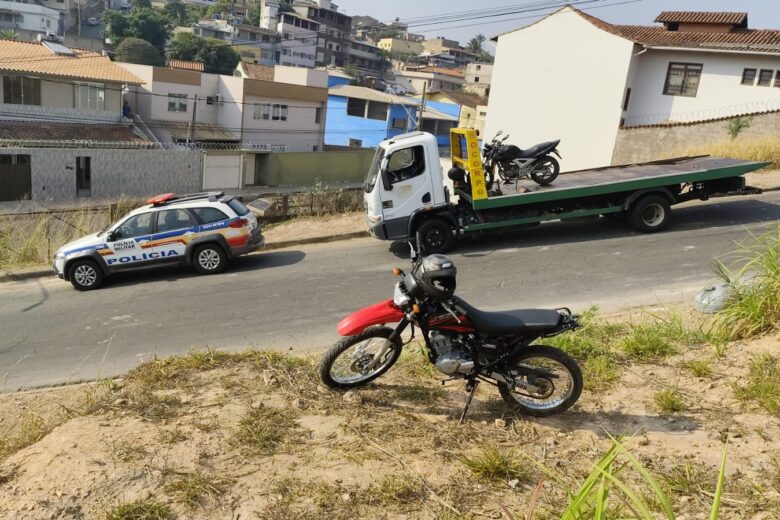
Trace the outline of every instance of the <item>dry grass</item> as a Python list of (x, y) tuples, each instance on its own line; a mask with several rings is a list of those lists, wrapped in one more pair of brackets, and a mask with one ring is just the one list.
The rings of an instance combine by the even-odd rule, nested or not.
[(232, 482), (230, 480), (199, 472), (178, 474), (176, 478), (169, 482), (164, 487), (164, 491), (174, 497), (177, 502), (189, 508), (202, 507), (217, 504), (221, 498), (229, 489)]
[(507, 448), (493, 444), (485, 447), (478, 454), (473, 457), (462, 457), (463, 464), (476, 476), (485, 479), (494, 481), (509, 480), (517, 479), (521, 481), (529, 477), (528, 462), (526, 462), (516, 450)]
[(667, 413), (684, 411), (688, 408), (679, 390), (675, 389), (667, 389), (659, 392), (654, 395), (654, 401), (660, 412)]
[(21, 420), (19, 427), (11, 434), (4, 434), (0, 439), (0, 462), (12, 454), (26, 447), (36, 443), (48, 433), (49, 428), (42, 417), (34, 413), (27, 413)]
[(238, 445), (252, 453), (259, 454), (266, 454), (273, 453), (278, 446), (294, 438), (299, 431), (299, 426), (292, 411), (266, 406), (250, 409), (240, 420), (233, 439), (234, 444)]
[(137, 202), (123, 199), (109, 207), (96, 208), (84, 207), (31, 215), (0, 215), (0, 269), (14, 268), (35, 265), (50, 264), (56, 250), (67, 243), (104, 228), (126, 213), (139, 205)]
[(780, 139), (776, 136), (772, 137), (752, 138), (745, 137), (699, 146), (689, 148), (683, 151), (682, 155), (708, 155), (755, 161), (767, 161), (772, 162), (772, 168), (780, 168)]
[(749, 374), (746, 385), (734, 384), (735, 396), (742, 401), (758, 404), (772, 414), (780, 414), (780, 361), (767, 352), (751, 361)]

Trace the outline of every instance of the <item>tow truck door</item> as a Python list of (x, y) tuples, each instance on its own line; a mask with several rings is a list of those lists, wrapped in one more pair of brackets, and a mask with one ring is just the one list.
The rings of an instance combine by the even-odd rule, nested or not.
[(428, 174), (428, 160), (424, 145), (419, 144), (393, 150), (386, 159), (381, 174), (381, 198), (383, 219), (388, 239), (402, 239), (407, 237), (409, 220), (412, 214), (419, 209), (434, 205), (432, 176)]

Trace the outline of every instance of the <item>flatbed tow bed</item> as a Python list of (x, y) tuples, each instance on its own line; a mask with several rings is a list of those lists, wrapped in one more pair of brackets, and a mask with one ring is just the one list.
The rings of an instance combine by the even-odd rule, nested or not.
[(672, 205), (695, 199), (706, 200), (711, 197), (761, 193), (759, 189), (745, 186), (744, 174), (764, 167), (771, 163), (704, 156), (679, 158), (638, 164), (589, 169), (562, 174), (549, 186), (539, 186), (531, 180), (486, 186), (476, 131), (468, 129), (453, 129), (451, 133), (452, 167), (462, 171), (456, 178), (467, 178), (466, 182), (455, 182), (455, 201), (444, 187), (436, 140), (429, 134), (417, 132), (397, 137), (380, 144), (365, 185), (365, 202), (370, 231), (374, 237), (389, 240), (418, 240), (423, 249), (430, 253), (447, 251), (457, 238), (487, 230), (539, 224), (546, 221), (606, 215), (622, 218), (641, 232), (658, 232), (668, 226)]

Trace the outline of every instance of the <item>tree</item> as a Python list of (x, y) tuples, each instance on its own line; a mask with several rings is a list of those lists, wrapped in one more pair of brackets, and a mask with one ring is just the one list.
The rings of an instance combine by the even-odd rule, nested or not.
[(178, 33), (170, 45), (167, 55), (168, 59), (178, 59), (203, 63), (205, 72), (220, 74), (232, 74), (241, 57), (228, 43), (215, 39), (204, 39), (190, 33)]
[(206, 12), (207, 16), (212, 16), (216, 14), (220, 14), (229, 13), (232, 11), (232, 6), (230, 2), (226, 0), (220, 0), (219, 2), (209, 6)]
[(246, 18), (246, 22), (250, 25), (255, 26), (259, 26), (261, 18), (262, 11), (261, 10), (261, 4), (258, 2), (251, 8), (247, 14)]
[(103, 19), (106, 24), (106, 36), (112, 39), (113, 45), (118, 45), (125, 37), (132, 37), (145, 40), (151, 44), (162, 54), (164, 51), (164, 47), (172, 28), (170, 19), (162, 12), (147, 8), (140, 8), (134, 7), (126, 17), (115, 11), (109, 10), (104, 11)]
[(483, 53), (483, 44), (487, 38), (482, 34), (478, 34), (467, 43), (467, 48), (473, 52), (481, 54)]
[(278, 12), (281, 13), (290, 12), (294, 12), (294, 10), (292, 6), (292, 3), (288, 0), (281, 0), (279, 5)]
[(144, 40), (132, 37), (126, 37), (116, 48), (116, 61), (155, 66), (163, 66), (165, 63), (162, 56), (155, 47), (148, 42)]
[(179, 0), (171, 0), (164, 6), (163, 11), (170, 20), (173, 23), (177, 25), (183, 25), (187, 24), (188, 12), (187, 6)]

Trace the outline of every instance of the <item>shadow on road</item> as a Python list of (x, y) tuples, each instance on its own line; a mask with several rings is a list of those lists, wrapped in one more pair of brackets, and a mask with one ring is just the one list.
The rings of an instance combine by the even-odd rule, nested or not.
[[(484, 232), (461, 241), (456, 247), (455, 252), (467, 256), (483, 256), (494, 249), (514, 247), (525, 248), (559, 244), (611, 239), (644, 235), (620, 220), (598, 217), (549, 222), (541, 225)], [(700, 230), (710, 228), (755, 224), (780, 221), (780, 204), (752, 199), (748, 200), (714, 200), (707, 203), (695, 202), (673, 207), (669, 230), (674, 232)], [(409, 258), (409, 246), (404, 242), (394, 242), (390, 247), (390, 252), (400, 258)]]
[[(277, 268), (296, 264), (303, 260), (306, 255), (303, 251), (293, 250), (262, 252), (250, 255), (238, 257), (231, 260), (225, 272), (218, 276), (240, 273), (270, 268)], [(112, 286), (129, 286), (146, 283), (165, 281), (177, 281), (183, 279), (202, 276), (196, 272), (192, 266), (163, 266), (143, 271), (131, 271), (117, 273), (108, 278), (107, 283)]]

